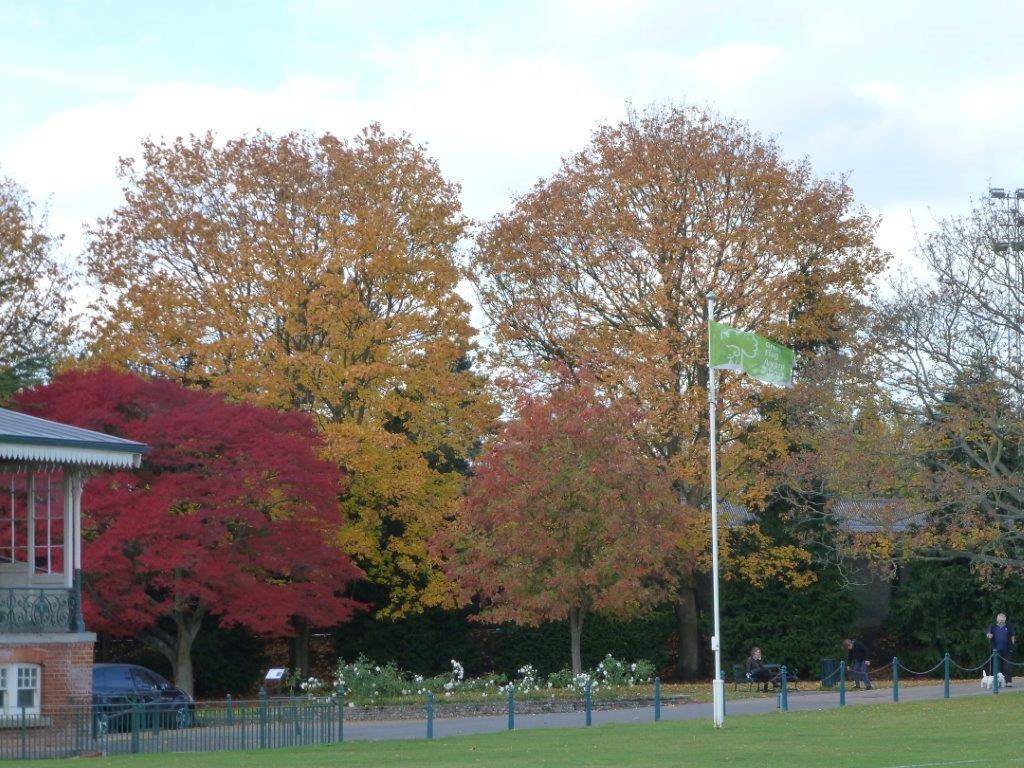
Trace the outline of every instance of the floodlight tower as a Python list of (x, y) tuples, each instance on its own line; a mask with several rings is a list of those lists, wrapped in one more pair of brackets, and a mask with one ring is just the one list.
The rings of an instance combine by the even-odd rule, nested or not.
[(1018, 392), (1019, 401), (1024, 402), (1024, 392), (1021, 388), (1022, 368), (1024, 364), (1024, 342), (1022, 338), (1024, 321), (1024, 213), (1021, 208), (1024, 203), (1024, 187), (1017, 188), (1011, 192), (1009, 188), (993, 187), (988, 190), (993, 215), (992, 244), (993, 252), (1006, 255), (1006, 295), (1008, 314), (1010, 318), (1006, 342), (1011, 376), (1016, 379), (1014, 385)]

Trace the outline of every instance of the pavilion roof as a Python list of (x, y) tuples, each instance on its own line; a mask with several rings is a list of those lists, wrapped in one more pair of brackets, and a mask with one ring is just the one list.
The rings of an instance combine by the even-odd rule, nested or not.
[(136, 467), (140, 465), (142, 453), (148, 449), (146, 445), (90, 430), (40, 418), (9, 410), (0, 408), (0, 462), (26, 461), (101, 467)]

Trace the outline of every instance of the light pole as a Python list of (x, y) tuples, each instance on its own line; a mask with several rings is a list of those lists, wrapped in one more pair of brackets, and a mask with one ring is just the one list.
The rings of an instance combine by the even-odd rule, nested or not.
[(1022, 340), (1024, 320), (1024, 263), (1021, 258), (1024, 253), (1024, 213), (1021, 206), (1024, 201), (1024, 188), (1020, 187), (1011, 192), (1008, 188), (994, 187), (988, 190), (992, 214), (991, 248), (1000, 259), (1005, 259), (1005, 273), (1002, 277), (1004, 281), (1005, 321), (1007, 325), (1006, 344), (1008, 363), (1006, 372), (1009, 379), (1015, 383), (1018, 389), (1018, 401), (1024, 401), (1024, 393), (1018, 388), (1024, 371), (1024, 356), (1022, 348)]

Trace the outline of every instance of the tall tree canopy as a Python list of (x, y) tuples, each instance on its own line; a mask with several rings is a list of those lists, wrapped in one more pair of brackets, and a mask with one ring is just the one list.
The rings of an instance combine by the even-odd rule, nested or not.
[(54, 251), (61, 240), (47, 232), (45, 218), (38, 216), (24, 189), (0, 173), (0, 403), (20, 387), (36, 383), (65, 349), (72, 333), (72, 322), (69, 314), (70, 276), (56, 261)]
[(635, 413), (620, 406), (606, 407), (588, 385), (563, 384), (550, 395), (521, 401), (518, 417), (485, 446), (474, 469), (464, 511), (441, 537), (449, 568), (467, 597), (478, 596), (481, 602), (480, 619), (534, 624), (540, 621), (569, 619), (573, 673), (581, 672), (580, 639), (584, 617), (596, 611), (628, 616), (652, 607), (664, 599), (667, 566), (676, 549), (693, 545), (694, 509), (679, 502), (668, 478), (635, 442)]
[[(611, 393), (640, 402), (646, 415), (641, 431), (648, 452), (666, 463), (681, 496), (691, 504), (703, 504), (708, 495), (706, 294), (717, 295), (719, 319), (743, 330), (755, 330), (796, 349), (802, 362), (819, 350), (855, 343), (848, 316), (886, 260), (873, 244), (875, 222), (856, 207), (845, 181), (815, 178), (808, 163), (785, 161), (775, 143), (751, 131), (745, 124), (691, 107), (631, 113), (623, 123), (598, 127), (588, 145), (486, 227), (476, 251), (476, 281), (483, 308), (493, 322), (499, 362), (514, 372), (587, 364)], [(784, 396), (724, 374), (719, 391), (723, 478), (737, 500), (756, 501), (768, 492), (761, 474), (737, 470), (752, 463), (761, 466), (788, 449), (783, 420), (770, 400)], [(698, 662), (697, 618), (692, 580), (686, 579), (679, 592), (683, 672), (694, 673)]]
[(15, 405), (25, 412), (145, 443), (150, 447), (140, 469), (107, 473), (91, 480), (83, 497), (83, 561), (86, 589), (86, 616), (89, 626), (108, 634), (137, 636), (170, 659), (177, 686), (191, 693), (193, 681), (191, 647), (206, 615), (270, 636), (293, 634), (296, 618), (317, 626), (332, 626), (351, 617), (360, 604), (342, 594), (350, 582), (361, 577), (359, 570), (329, 542), (343, 523), (336, 503), (343, 479), (337, 467), (315, 455), (321, 439), (308, 416), (225, 402), (221, 395), (184, 388), (175, 383), (102, 370), (63, 373), (48, 385), (19, 393)]
[(465, 458), (494, 413), (470, 364), (473, 347), (468, 304), (455, 293), (459, 275), (453, 253), (465, 229), (456, 186), (445, 181), (435, 163), (405, 136), (387, 136), (375, 124), (350, 141), (298, 133), (277, 138), (262, 133), (221, 143), (211, 135), (161, 143), (145, 142), (140, 162), (123, 161), (121, 172), (126, 184), (124, 204), (93, 230), (88, 265), (100, 291), (91, 349), (95, 360), (159, 374), (272, 408), (299, 409), (312, 414), (325, 435), (324, 453), (346, 471), (350, 486), (341, 503), (349, 522), (338, 541), (383, 591), (382, 612), (396, 614), (451, 602), (451, 587), (427, 549), (427, 538), (459, 502)]
[[(919, 528), (910, 553), (938, 557), (966, 557), (986, 569), (1024, 569), (1024, 257), (1018, 241), (1005, 241), (1007, 210), (983, 203), (964, 215), (944, 219), (918, 243), (918, 257), (927, 270), (924, 280), (906, 276), (894, 286), (893, 296), (880, 309), (877, 326), (886, 383), (896, 395), (896, 405), (917, 423), (912, 455), (916, 461), (916, 471), (908, 480), (905, 492), (911, 510), (927, 514), (928, 524)], [(1017, 228), (1016, 214), (1010, 210), (1012, 227)]]

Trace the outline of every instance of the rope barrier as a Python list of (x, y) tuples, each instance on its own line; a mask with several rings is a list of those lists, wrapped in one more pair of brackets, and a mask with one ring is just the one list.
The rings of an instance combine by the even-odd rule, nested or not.
[(911, 669), (902, 664), (902, 662), (899, 663), (899, 668), (913, 675), (926, 675), (930, 674), (944, 665), (944, 659), (938, 662), (938, 663), (928, 670), (919, 672)]
[(837, 665), (834, 670), (828, 676), (823, 676), (821, 680), (821, 684), (824, 685), (827, 683), (838, 679), (840, 672), (839, 668)]
[(951, 667), (954, 667), (960, 671), (965, 672), (977, 672), (987, 667), (992, 657), (987, 657), (979, 666), (967, 668), (960, 665), (951, 659)]
[(873, 674), (882, 672), (892, 667), (892, 662), (891, 662), (879, 667), (869, 667), (868, 671), (867, 673), (869, 677)]
[[(951, 658), (949, 660), (950, 671), (957, 671), (963, 673), (974, 673), (989, 669), (992, 662), (992, 656), (988, 655), (979, 665), (966, 667), (960, 664)], [(919, 671), (911, 668), (898, 661), (898, 669), (910, 675), (924, 677), (943, 670), (946, 661), (945, 656), (928, 669)], [(869, 679), (876, 678), (886, 673), (887, 678), (892, 666), (892, 661), (878, 667), (868, 666), (866, 673)], [(821, 676), (820, 681), (822, 686), (837, 683), (840, 677), (840, 668), (838, 663), (829, 674)], [(1024, 661), (1015, 661), (1000, 657), (1000, 663), (1003, 669), (1010, 667), (1024, 668)], [(852, 666), (846, 666), (846, 680), (851, 681), (856, 679)], [(778, 680), (780, 676), (776, 675), (774, 682)]]

